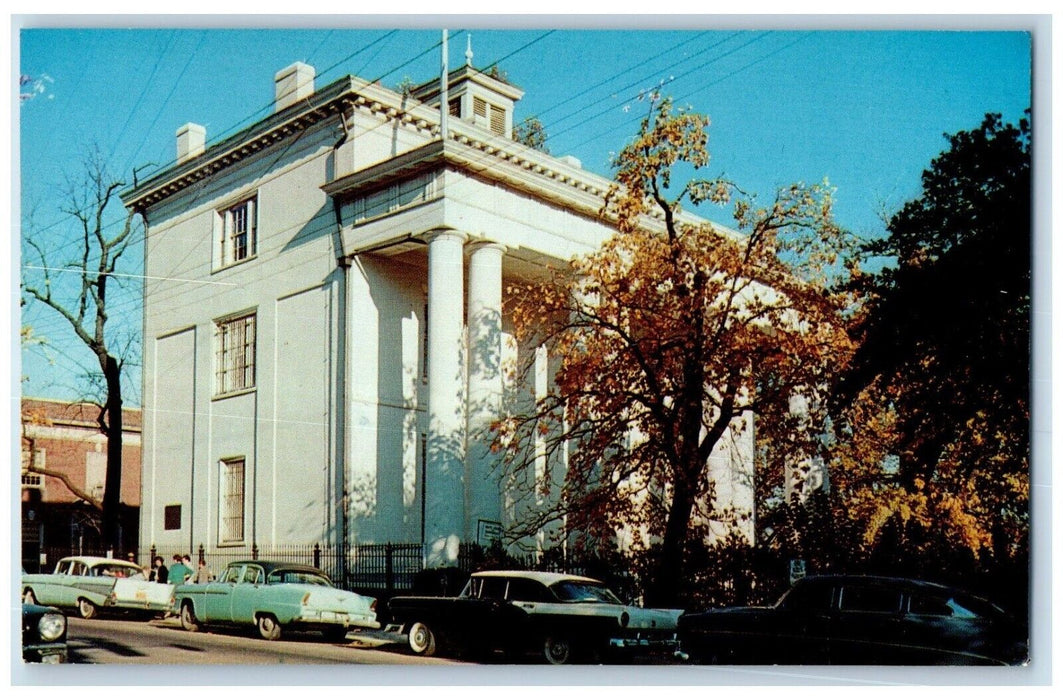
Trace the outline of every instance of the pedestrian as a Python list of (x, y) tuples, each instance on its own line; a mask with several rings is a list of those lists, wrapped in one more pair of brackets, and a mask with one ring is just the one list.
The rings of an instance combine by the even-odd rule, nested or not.
[(184, 584), (188, 578), (193, 574), (192, 570), (182, 562), (182, 556), (176, 553), (173, 557), (173, 563), (170, 568), (168, 574), (168, 583), (179, 585)]
[(165, 565), (163, 557), (156, 555), (153, 561), (153, 565), (148, 580), (161, 583), (168, 583), (168, 569)]
[(214, 577), (203, 558), (200, 558), (196, 571), (191, 582), (197, 584), (208, 583), (214, 579)]

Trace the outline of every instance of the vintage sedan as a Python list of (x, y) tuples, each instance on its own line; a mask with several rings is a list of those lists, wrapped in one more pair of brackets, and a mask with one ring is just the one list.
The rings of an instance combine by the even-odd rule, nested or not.
[(865, 576), (826, 575), (801, 578), (774, 606), (715, 609), (682, 616), (679, 621), (680, 654), (697, 663), (776, 664), (865, 664), (944, 665), (1023, 664), (1028, 658), (1028, 636), (1024, 629), (994, 604), (957, 589), (914, 579)]
[(596, 660), (611, 651), (639, 649), (674, 649), (678, 610), (645, 609), (624, 604), (600, 581), (586, 577), (557, 573), (522, 571), (483, 571), (472, 575), (458, 597), (409, 596), (392, 598), (388, 606), (391, 619), (390, 629), (406, 636), (410, 650), (417, 654), (430, 656), (444, 650), (482, 654), (498, 651), (514, 655), (535, 654), (553, 664)]
[(342, 642), (352, 628), (378, 629), (375, 599), (336, 588), (324, 572), (311, 566), (291, 563), (251, 560), (230, 563), (217, 580), (208, 583), (180, 585), (176, 587), (173, 611), (179, 615), (184, 630), (196, 631), (207, 625), (236, 626), (255, 626), (262, 638), (270, 640), (280, 639), (283, 630), (318, 630), (330, 641)]
[(100, 611), (134, 613), (152, 615), (168, 611), (172, 604), (174, 585), (146, 581), (144, 569), (130, 562), (93, 556), (73, 556), (59, 560), (52, 574), (22, 574), (22, 602), (76, 609), (82, 618), (94, 618)]
[(22, 603), (22, 656), (24, 662), (52, 664), (64, 663), (68, 658), (67, 637), (67, 620), (65, 614), (58, 608)]

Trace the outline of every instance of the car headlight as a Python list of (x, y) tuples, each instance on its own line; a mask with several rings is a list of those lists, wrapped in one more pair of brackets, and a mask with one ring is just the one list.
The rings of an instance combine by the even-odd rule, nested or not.
[(38, 623), (38, 631), (42, 640), (47, 641), (53, 641), (61, 637), (66, 630), (67, 623), (64, 615), (56, 613), (46, 613), (40, 619)]

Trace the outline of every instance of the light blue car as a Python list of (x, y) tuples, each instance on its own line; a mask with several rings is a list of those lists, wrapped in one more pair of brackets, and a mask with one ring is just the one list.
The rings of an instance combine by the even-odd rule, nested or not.
[(341, 643), (352, 628), (378, 629), (380, 625), (376, 618), (376, 599), (335, 588), (325, 573), (311, 566), (289, 563), (252, 560), (232, 562), (217, 580), (207, 583), (178, 585), (174, 594), (173, 612), (178, 613), (183, 628), (190, 631), (200, 630), (207, 625), (232, 626), (255, 626), (262, 638), (269, 640), (280, 639), (283, 630), (318, 630), (330, 641)]
[(166, 612), (172, 607), (174, 585), (146, 581), (143, 569), (135, 564), (120, 560), (89, 556), (73, 556), (59, 560), (53, 573), (35, 574), (22, 574), (22, 597), (24, 603), (37, 604), (76, 609), (82, 618), (94, 618), (101, 612), (128, 612), (150, 615)]

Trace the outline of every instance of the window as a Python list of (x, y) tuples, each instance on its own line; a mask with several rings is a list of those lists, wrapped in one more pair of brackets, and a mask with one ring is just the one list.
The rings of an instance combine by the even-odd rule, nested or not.
[(498, 600), (504, 600), (506, 596), (507, 579), (499, 578), (487, 578), (483, 578), (479, 592), (479, 598), (483, 599)]
[(244, 509), (245, 461), (241, 458), (221, 461), (220, 486), (222, 490), (220, 500), (221, 513), (220, 538), (222, 543), (238, 543), (244, 540)]
[(263, 572), (261, 568), (256, 566), (248, 566), (245, 571), (242, 582), (246, 584), (258, 584), (262, 583), (263, 577)]
[(448, 111), (450, 116), (455, 117), (460, 117), (460, 97), (456, 97), (449, 100), (448, 105)]
[(221, 212), (223, 222), (221, 246), (222, 250), (221, 261), (223, 266), (242, 261), (255, 256), (257, 248), (257, 225), (256, 216), (257, 212), (256, 197), (243, 201)]
[(553, 598), (545, 587), (536, 581), (514, 578), (510, 582), (507, 598), (512, 601), (531, 602), (553, 602)]
[(107, 457), (105, 452), (86, 452), (85, 490), (96, 499), (102, 499), (104, 496), (107, 466)]
[(872, 612), (877, 613), (893, 613), (899, 611), (900, 595), (898, 591), (876, 586), (846, 586), (842, 591), (840, 609), (844, 611)]
[(428, 173), (397, 182), (358, 197), (343, 206), (343, 221), (355, 224), (427, 201), (436, 195), (436, 181), (433, 173)]
[(779, 606), (788, 609), (801, 612), (826, 612), (831, 609), (833, 589), (826, 581), (813, 581), (802, 579), (781, 598)]
[(179, 530), (181, 527), (181, 511), (182, 507), (179, 505), (168, 505), (164, 507), (164, 530)]
[[(43, 490), (44, 486), (44, 477), (42, 474), (29, 471), (31, 464), (30, 450), (25, 449), (21, 451), (21, 488)], [(33, 449), (32, 466), (36, 469), (42, 469), (46, 468), (46, 449)]]
[(245, 316), (219, 321), (216, 325), (216, 395), (223, 395), (253, 388), (255, 384), (256, 316), (253, 314)]

